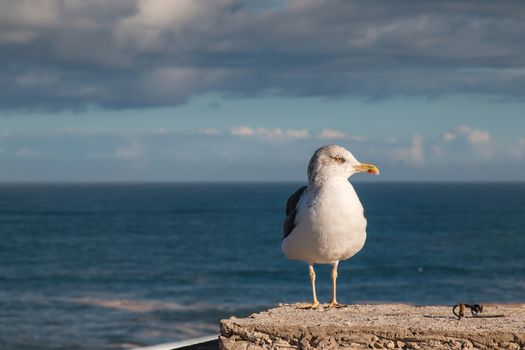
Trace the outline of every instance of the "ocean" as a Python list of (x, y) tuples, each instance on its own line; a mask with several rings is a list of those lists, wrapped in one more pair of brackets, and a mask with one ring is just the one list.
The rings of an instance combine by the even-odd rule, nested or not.
[[(243, 316), (282, 303), (311, 301), (310, 283), (306, 263), (286, 260), (281, 251), (281, 232), (286, 199), (301, 183), (193, 184), (2, 184), (0, 188), (0, 347), (7, 350), (44, 349), (125, 349), (218, 333), (218, 320), (232, 315)], [(525, 184), (461, 183), (365, 183), (355, 184), (368, 216), (368, 237), (364, 249), (354, 257), (339, 265), (338, 298), (341, 303), (401, 303), (424, 304), (489, 303), (525, 303)], [(317, 288), (321, 303), (330, 301), (330, 266), (317, 266)]]

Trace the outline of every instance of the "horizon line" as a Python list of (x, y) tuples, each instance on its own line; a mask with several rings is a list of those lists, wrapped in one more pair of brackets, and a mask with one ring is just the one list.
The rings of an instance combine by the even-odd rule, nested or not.
[[(13, 181), (9, 180), (5, 181), (0, 181), (0, 186), (5, 185), (147, 185), (191, 184), (288, 184), (307, 183), (307, 181), (297, 180), (218, 180), (214, 181), (204, 180), (148, 180), (144, 181), (140, 180), (121, 181), (107, 180), (96, 181), (73, 180), (41, 180), (35, 181), (31, 180)], [(388, 180), (384, 181), (358, 180), (351, 183), (358, 184), (370, 183), (379, 184), (525, 184), (525, 181), (513, 180)]]

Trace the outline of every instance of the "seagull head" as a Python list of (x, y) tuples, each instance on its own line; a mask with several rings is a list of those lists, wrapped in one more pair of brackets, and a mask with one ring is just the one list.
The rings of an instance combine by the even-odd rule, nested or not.
[(325, 177), (329, 177), (336, 176), (348, 178), (354, 174), (365, 172), (371, 174), (380, 174), (378, 169), (374, 164), (361, 163), (354, 157), (352, 153), (343, 147), (336, 145), (328, 145), (320, 148), (315, 152), (310, 161), (308, 168), (308, 178), (311, 179), (318, 176)]

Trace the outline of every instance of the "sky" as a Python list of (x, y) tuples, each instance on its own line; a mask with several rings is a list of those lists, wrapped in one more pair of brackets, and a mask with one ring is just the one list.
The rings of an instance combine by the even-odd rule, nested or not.
[(523, 181), (525, 174), (525, 7), (521, 1), (456, 1), (292, 0), (288, 1), (194, 0), (0, 0), (0, 182), (268, 181), (305, 181), (308, 160), (317, 147), (336, 143), (349, 149), (360, 161), (376, 164), (382, 172), (380, 178), (356, 174), (356, 181)]

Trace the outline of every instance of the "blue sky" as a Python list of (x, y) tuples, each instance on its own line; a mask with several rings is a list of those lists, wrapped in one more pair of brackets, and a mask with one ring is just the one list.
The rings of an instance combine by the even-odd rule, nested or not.
[[(304, 181), (307, 161), (316, 148), (333, 142), (349, 148), (359, 160), (378, 164), (383, 175), (373, 181), (519, 181), (525, 178), (525, 53), (523, 17), (525, 10), (518, 1), (504, 1), (497, 5), (490, 1), (440, 2), (420, 2), (330, 1), (310, 0), (260, 3), (251, 1), (221, 0), (212, 2), (179, 0), (95, 1), (0, 1), (0, 181)], [(358, 180), (372, 180), (361, 175)]]

